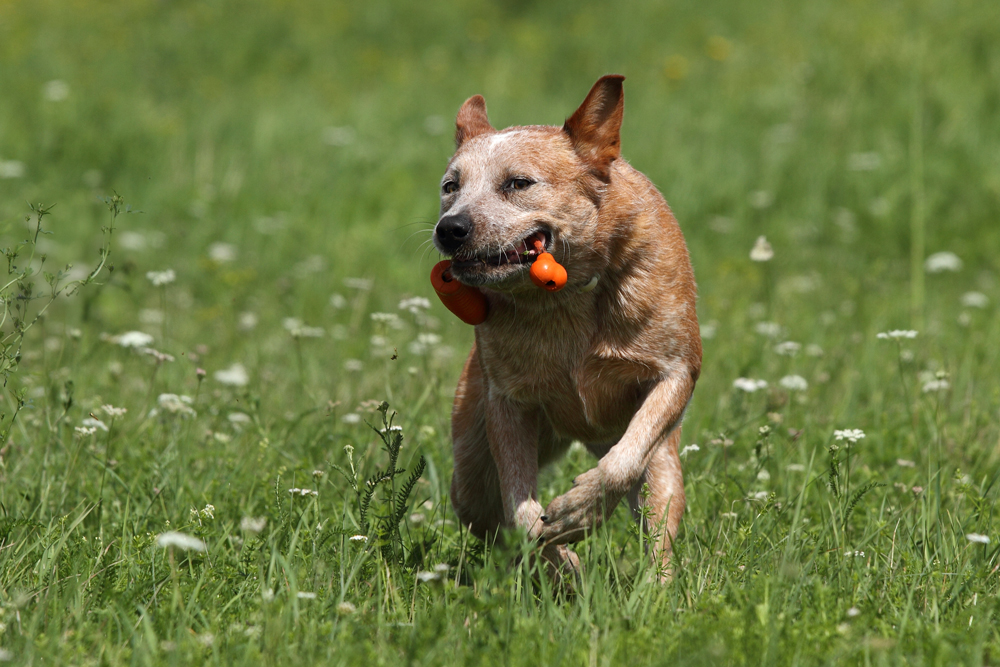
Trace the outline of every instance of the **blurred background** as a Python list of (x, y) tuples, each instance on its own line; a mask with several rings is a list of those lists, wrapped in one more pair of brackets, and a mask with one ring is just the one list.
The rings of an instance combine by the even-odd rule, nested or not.
[[(576, 108), (597, 76), (614, 71), (627, 75), (623, 154), (656, 183), (672, 206), (689, 242), (701, 289), (700, 314), (708, 342), (721, 325), (730, 341), (761, 317), (793, 324), (798, 339), (844, 338), (826, 327), (838, 317), (870, 330), (927, 324), (933, 332), (961, 331), (955, 313), (940, 311), (970, 289), (996, 301), (1000, 238), (1000, 4), (970, 1), (874, 2), (498, 2), (326, 2), (139, 0), (108, 2), (31, 0), (0, 3), (0, 215), (5, 240), (20, 237), (27, 202), (56, 203), (42, 246), (52, 264), (73, 263), (76, 277), (95, 265), (107, 211), (99, 198), (118, 191), (137, 212), (120, 219), (112, 256), (116, 269), (109, 283), (65, 314), (68, 326), (87, 318), (105, 331), (158, 327), (156, 308), (172, 310), (172, 349), (218, 349), (217, 366), (248, 357), (242, 346), (265, 339), (253, 323), (298, 320), (334, 331), (336, 364), (367, 349), (366, 317), (344, 322), (339, 310), (366, 279), (374, 281), (365, 309), (393, 309), (404, 296), (432, 296), (425, 276), (438, 255), (426, 243), (437, 214), (437, 183), (452, 149), (453, 116), (464, 98), (484, 93), (494, 126), (560, 122)], [(716, 374), (727, 384), (756, 360), (759, 351), (749, 338), (720, 354), (707, 342), (708, 382)], [(783, 269), (772, 276), (746, 258), (759, 235), (766, 235)], [(923, 259), (942, 250), (957, 255), (961, 270), (930, 275), (924, 295)], [(472, 332), (434, 304), (446, 342), (462, 350)], [(178, 281), (164, 294), (146, 279), (147, 271), (175, 270)], [(288, 339), (277, 338), (268, 349), (280, 359)], [(315, 379), (336, 394), (337, 378)]]
[[(997, 641), (995, 500), (1000, 443), (1000, 2), (976, 0), (534, 2), (275, 0), (0, 0), (0, 249), (28, 237), (29, 203), (55, 204), (37, 244), (49, 271), (71, 263), (70, 278), (97, 267), (114, 192), (132, 208), (115, 221), (109, 272), (70, 299), (60, 297), (15, 350), (11, 319), (4, 321), (0, 376), (19, 358), (1, 405), (0, 488), (0, 659), (153, 664), (160, 648), (185, 665), (212, 650), (220, 664), (302, 661), (299, 649), (356, 664), (399, 663), (429, 649), (454, 664), (516, 654), (529, 664), (596, 663), (601, 641), (625, 665), (691, 650), (691, 664), (743, 664), (786, 642), (792, 664), (840, 664), (891, 648), (907, 664), (984, 664)], [(697, 275), (705, 363), (682, 436), (687, 510), (675, 552), (680, 565), (675, 585), (649, 592), (641, 537), (620, 509), (607, 530), (580, 545), (593, 592), (556, 605), (519, 594), (519, 567), (496, 566), (457, 527), (449, 504), (451, 396), (473, 333), (438, 303), (428, 282), (439, 180), (453, 147), (453, 116), (467, 97), (483, 93), (494, 125), (561, 124), (606, 72), (626, 75), (622, 152), (664, 193), (685, 233)], [(365, 536), (357, 489), (387, 461), (370, 428), (386, 399), (407, 436), (400, 466), (428, 465), (393, 529), (408, 537), (391, 568)], [(594, 461), (578, 447), (543, 473), (538, 496), (546, 504)], [(154, 538), (182, 530), (207, 542), (210, 553), (169, 571)], [(6, 307), (42, 308), (5, 278)], [(417, 589), (417, 570), (437, 581), (441, 563), (457, 585)], [(833, 440), (843, 428), (866, 432), (855, 448)], [(919, 331), (886, 342), (876, 334), (898, 329)]]

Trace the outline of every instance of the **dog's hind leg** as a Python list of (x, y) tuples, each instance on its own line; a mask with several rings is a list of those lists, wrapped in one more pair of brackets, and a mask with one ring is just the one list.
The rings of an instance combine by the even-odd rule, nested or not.
[[(681, 429), (677, 428), (653, 452), (645, 472), (627, 495), (635, 519), (643, 523), (642, 528), (651, 545), (650, 553), (655, 566), (659, 569), (661, 581), (671, 577), (670, 563), (673, 543), (685, 508), (685, 498), (682, 473), (678, 449), (681, 438)], [(648, 490), (642, 490), (648, 484)]]

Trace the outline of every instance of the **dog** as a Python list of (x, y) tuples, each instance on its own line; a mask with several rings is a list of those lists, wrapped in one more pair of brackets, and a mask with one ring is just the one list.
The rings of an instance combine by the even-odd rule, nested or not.
[[(490, 315), (475, 328), (475, 340), (457, 385), (452, 416), (454, 467), (450, 497), (459, 519), (478, 539), (488, 539), (500, 529), (521, 528), (542, 546), (542, 557), (560, 571), (579, 571), (579, 560), (568, 547), (606, 519), (624, 496), (652, 539), (651, 555), (663, 579), (669, 577), (672, 546), (686, 504), (679, 455), (682, 419), (700, 373), (702, 352), (696, 309), (696, 284), (683, 235), (668, 205), (654, 184), (620, 157), (620, 129), (623, 118), (623, 75), (602, 76), (563, 126), (514, 126), (498, 132), (489, 122), (483, 96), (473, 96), (461, 106), (456, 119), (456, 150), (441, 181), (441, 210), (432, 236), (439, 251), (452, 259), (453, 278), (484, 293)], [(542, 508), (537, 495), (538, 470), (565, 452), (573, 441), (581, 441), (598, 459), (596, 466), (575, 478), (574, 486)], [(566, 287), (556, 293), (538, 289), (529, 279), (529, 266), (543, 247), (569, 272)]]

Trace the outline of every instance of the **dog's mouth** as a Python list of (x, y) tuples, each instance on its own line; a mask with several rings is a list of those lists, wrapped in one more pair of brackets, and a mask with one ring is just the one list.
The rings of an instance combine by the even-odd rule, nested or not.
[[(471, 269), (483, 267), (523, 264), (530, 265), (539, 254), (546, 251), (551, 241), (550, 233), (545, 230), (536, 230), (515, 244), (511, 244), (506, 248), (494, 254), (487, 254), (482, 251), (472, 254), (458, 253), (452, 259), (452, 266), (457, 269)], [(538, 249), (540, 243), (541, 250)]]

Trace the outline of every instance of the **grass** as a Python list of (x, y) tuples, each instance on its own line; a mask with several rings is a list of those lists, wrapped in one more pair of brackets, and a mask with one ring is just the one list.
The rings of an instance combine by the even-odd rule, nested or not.
[[(999, 18), (995, 5), (974, 2), (770, 3), (554, 3), (108, 2), (33, 0), (0, 4), (0, 246), (13, 249), (37, 229), (23, 224), (31, 202), (52, 206), (34, 249), (49, 268), (73, 264), (57, 285), (91, 275), (110, 239), (108, 266), (70, 298), (64, 293), (7, 349), (0, 450), (0, 657), (18, 664), (742, 664), (986, 665), (998, 660), (998, 519), (994, 512), (1000, 461), (1000, 229)], [(661, 188), (683, 225), (699, 281), (706, 364), (684, 427), (687, 510), (677, 547), (677, 576), (666, 587), (654, 584), (625, 510), (577, 547), (586, 572), (575, 591), (554, 590), (534, 576), (517, 535), (483, 546), (458, 527), (448, 501), (450, 397), (473, 333), (438, 305), (399, 309), (402, 299), (432, 296), (426, 276), (437, 256), (422, 245), (437, 214), (437, 180), (451, 149), (450, 119), (466, 96), (484, 93), (495, 125), (562, 122), (601, 73), (627, 74), (623, 153)], [(15, 298), (49, 293), (28, 242), (8, 272), (21, 277), (2, 291), (8, 311), (29, 322), (47, 301)], [(575, 449), (541, 479), (543, 504), (593, 463)], [(962, 258), (960, 270), (925, 274), (925, 257), (944, 250)], [(127, 331), (144, 331), (160, 357), (120, 345)], [(170, 530), (196, 537), (205, 551), (156, 544)], [(774, 260), (754, 264), (747, 255), (761, 234), (774, 246)], [(738, 377), (767, 380), (768, 388), (749, 393), (733, 386)], [(849, 446), (833, 436), (840, 429), (862, 429), (866, 437)], [(916, 339), (879, 340), (878, 332), (913, 328)], [(123, 196), (112, 234), (106, 197)], [(176, 279), (156, 286), (146, 274), (170, 269)], [(781, 378), (804, 377), (808, 389), (787, 389)], [(5, 347), (23, 333), (7, 318)]]

